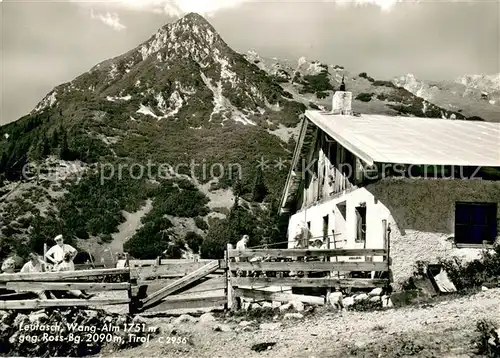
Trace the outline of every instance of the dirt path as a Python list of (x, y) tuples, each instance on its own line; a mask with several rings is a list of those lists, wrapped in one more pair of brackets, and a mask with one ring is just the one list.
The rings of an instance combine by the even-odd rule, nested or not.
[[(161, 333), (147, 344), (130, 350), (118, 352), (106, 356), (135, 357), (302, 357), (345, 357), (352, 356), (375, 357), (398, 357), (411, 355), (421, 357), (470, 357), (474, 349), (470, 342), (473, 337), (476, 323), (480, 318), (487, 318), (500, 325), (500, 288), (479, 293), (473, 296), (459, 298), (434, 304), (424, 308), (409, 307), (375, 312), (330, 312), (324, 309), (298, 320), (281, 320), (281, 326), (268, 330), (260, 329), (258, 322), (245, 330), (234, 321), (225, 321), (223, 317), (219, 322), (205, 323), (173, 323), (174, 318), (158, 318), (147, 320), (161, 328)], [(260, 353), (251, 350), (252, 345), (264, 342), (277, 342), (272, 348)], [(217, 332), (212, 329), (218, 323), (231, 329), (227, 332)], [(187, 344), (171, 342), (174, 337), (186, 338)], [(161, 336), (164, 342), (158, 341)]]
[(152, 208), (152, 201), (148, 199), (143, 207), (140, 208), (137, 212), (131, 213), (124, 211), (123, 213), (126, 219), (126, 221), (118, 226), (118, 232), (112, 235), (113, 241), (109, 245), (111, 252), (123, 252), (123, 245), (127, 239), (133, 236), (141, 225), (141, 218), (147, 214)]

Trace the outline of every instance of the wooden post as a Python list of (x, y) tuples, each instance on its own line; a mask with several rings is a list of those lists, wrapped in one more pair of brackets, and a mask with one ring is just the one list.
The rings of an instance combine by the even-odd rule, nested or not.
[[(327, 233), (326, 242), (326, 248), (329, 249), (330, 249), (330, 245), (331, 239), (330, 241), (330, 237)], [(328, 298), (331, 292), (331, 287), (328, 287), (326, 290), (326, 298)], [(327, 273), (327, 277), (330, 278), (331, 278), (332, 271), (330, 271)], [(325, 257), (325, 261), (330, 262), (330, 258), (331, 257), (327, 256)], [(332, 235), (334, 241), (334, 230), (332, 230)]]
[[(161, 258), (159, 255), (156, 259), (154, 267), (154, 271), (156, 272), (160, 271), (158, 269), (161, 264)], [(158, 275), (154, 277), (156, 278), (154, 279), (158, 279), (161, 277)]]
[[(385, 220), (382, 220), (382, 226), (383, 244), (383, 248), (387, 250), (387, 234), (388, 236), (387, 227), (387, 220), (383, 219)], [(384, 263), (387, 259), (387, 256), (384, 255), (383, 258)]]
[(95, 266), (92, 254), (88, 251), (87, 252), (89, 255), (89, 257), (92, 269), (93, 268), (95, 268)]
[[(137, 306), (136, 301), (133, 295), (132, 288), (133, 283), (132, 281), (131, 274), (131, 270), (129, 266), (129, 270), (127, 274), (125, 274), (125, 280), (130, 283), (130, 286), (128, 290), (128, 297), (130, 301), (129, 304), (129, 314), (133, 315), (134, 314), (136, 313)], [(136, 286), (136, 282), (135, 282), (134, 286)], [(134, 281), (136, 281), (136, 280), (134, 277)]]
[(138, 308), (139, 303), (138, 296), (134, 296), (134, 292), (138, 293), (137, 286), (137, 279), (136, 277), (132, 277), (131, 272), (131, 267), (130, 263), (129, 254), (128, 253), (124, 253), (125, 257), (125, 262), (124, 267), (128, 268), (128, 272), (125, 276), (126, 281), (130, 283), (130, 286), (128, 290), (128, 297), (130, 301), (129, 304), (129, 314), (134, 314), (139, 311), (138, 310), (139, 306)]
[(390, 224), (388, 224), (387, 231), (387, 240), (386, 244), (387, 254), (387, 259), (389, 271), (390, 272), (391, 259), (390, 252), (390, 234), (392, 230), (391, 229)]
[(229, 270), (228, 259), (228, 255), (229, 245), (227, 245), (224, 254), (225, 267), (224, 272), (224, 283), (225, 287), (224, 289), (226, 300), (225, 304), (224, 305), (224, 311), (227, 312), (229, 307), (229, 286), (228, 288), (229, 282), (228, 272)]
[[(240, 307), (240, 298), (235, 297), (234, 293), (234, 289), (232, 285), (232, 279), (233, 275), (231, 270), (230, 269), (229, 264), (232, 260), (228, 254), (227, 261), (226, 275), (227, 285), (227, 299), (228, 309), (231, 310), (238, 310)], [(228, 244), (226, 249), (227, 254), (230, 248), (232, 248), (232, 245)]]
[(111, 262), (113, 263), (113, 267), (116, 267), (115, 256), (113, 254), (112, 250), (109, 248), (107, 249), (110, 254), (111, 258)]
[[(333, 250), (334, 249), (338, 248), (336, 246), (336, 236), (335, 231), (336, 230), (332, 229), (333, 246)], [(340, 273), (341, 272), (337, 271), (337, 276), (340, 280)], [(338, 262), (338, 256), (335, 256), (335, 262)]]

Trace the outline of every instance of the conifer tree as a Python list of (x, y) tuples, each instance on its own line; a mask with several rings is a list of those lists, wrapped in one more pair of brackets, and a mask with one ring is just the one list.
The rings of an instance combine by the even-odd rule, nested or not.
[(71, 152), (69, 149), (67, 138), (67, 135), (65, 130), (64, 129), (61, 136), (60, 153), (60, 158), (63, 160), (71, 160)]
[(2, 173), (6, 171), (7, 167), (7, 155), (4, 153), (2, 153), (0, 157), (0, 173)]
[(41, 152), (43, 156), (46, 156), (50, 154), (50, 147), (49, 142), (46, 136), (44, 135), (41, 142)]
[(268, 192), (264, 182), (262, 168), (258, 167), (254, 182), (252, 193), (252, 200), (256, 202), (262, 202), (266, 196)]
[(58, 148), (59, 146), (59, 133), (57, 129), (55, 129), (52, 134), (51, 141), (51, 147), (54, 148)]

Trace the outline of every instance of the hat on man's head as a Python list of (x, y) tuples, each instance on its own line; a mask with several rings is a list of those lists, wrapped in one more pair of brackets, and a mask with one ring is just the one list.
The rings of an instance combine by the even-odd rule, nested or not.
[(63, 239), (63, 235), (57, 235), (54, 240), (55, 241), (62, 240)]

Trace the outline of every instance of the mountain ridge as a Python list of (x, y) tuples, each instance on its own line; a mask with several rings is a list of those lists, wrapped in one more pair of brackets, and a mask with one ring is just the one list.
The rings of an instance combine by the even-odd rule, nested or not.
[(462, 113), (469, 117), (478, 117), (483, 118), (489, 121), (500, 121), (500, 74), (488, 75), (467, 75), (458, 78), (452, 81), (431, 81), (419, 80), (412, 74), (408, 74), (392, 80), (395, 85), (402, 87), (417, 96), (444, 108), (448, 108), (456, 110), (460, 109)]

